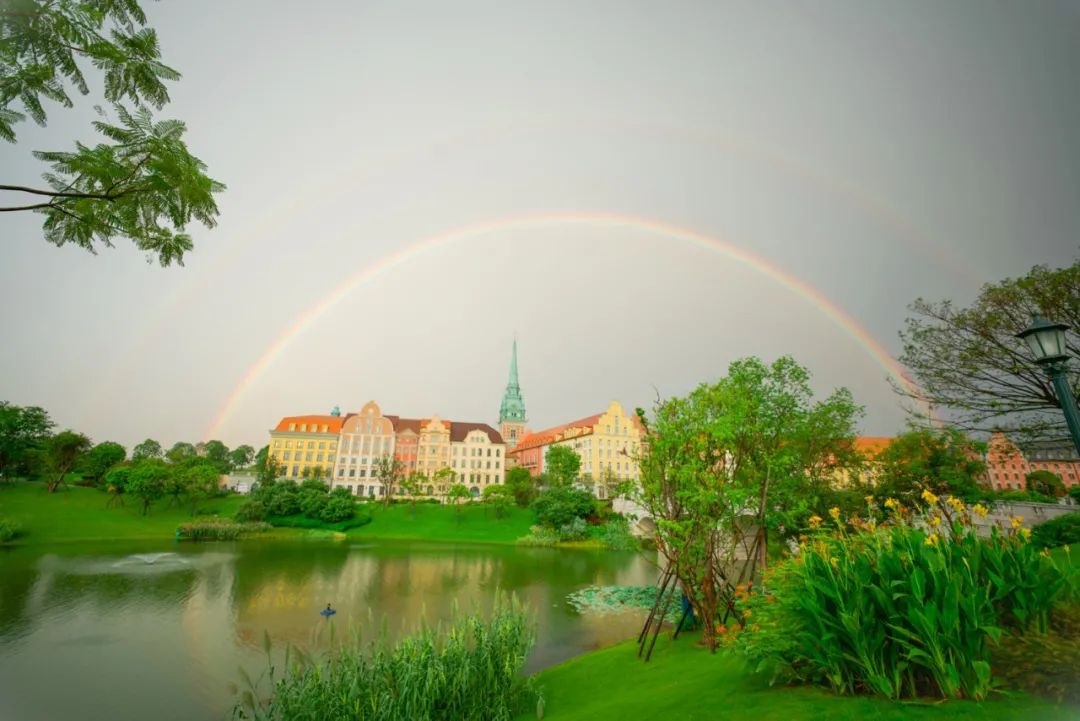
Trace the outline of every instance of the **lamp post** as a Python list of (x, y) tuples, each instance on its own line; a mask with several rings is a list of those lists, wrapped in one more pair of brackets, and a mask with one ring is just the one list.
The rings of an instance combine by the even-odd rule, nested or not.
[(1032, 320), (1032, 325), (1016, 336), (1026, 342), (1034, 357), (1036, 363), (1044, 369), (1052, 382), (1059, 400), (1075, 448), (1080, 454), (1080, 416), (1075, 397), (1067, 379), (1066, 367), (1069, 357), (1067, 353), (1065, 332), (1070, 327), (1060, 323), (1053, 323), (1036, 314)]

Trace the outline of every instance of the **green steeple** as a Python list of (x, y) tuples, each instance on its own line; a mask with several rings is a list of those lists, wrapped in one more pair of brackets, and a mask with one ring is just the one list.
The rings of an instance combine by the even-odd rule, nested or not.
[(521, 395), (518, 377), (517, 361), (516, 338), (513, 343), (509, 378), (504, 396), (500, 407), (499, 422), (511, 421), (526, 422), (526, 416), (524, 402)]

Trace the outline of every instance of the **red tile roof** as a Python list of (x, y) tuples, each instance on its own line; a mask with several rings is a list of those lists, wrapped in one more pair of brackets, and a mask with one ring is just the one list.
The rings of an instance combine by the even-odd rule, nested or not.
[[(443, 423), (450, 425), (450, 438), (452, 442), (460, 442), (464, 440), (468, 433), (474, 430), (480, 430), (485, 432), (492, 443), (500, 444), (504, 442), (500, 433), (488, 424), (482, 423), (452, 421), (445, 419), (438, 419)], [(405, 430), (411, 430), (419, 435), (423, 427), (427, 425), (431, 420), (430, 418), (420, 419), (402, 418), (392, 415), (383, 415), (394, 424), (395, 433), (399, 433)]]
[[(327, 427), (326, 434), (339, 434), (342, 426), (347, 416), (315, 415), (302, 415), (304, 416), (283, 417), (274, 430), (285, 432), (302, 432), (298, 429), (305, 424), (309, 430), (303, 432), (312, 433), (324, 433), (320, 430), (324, 423)], [(295, 430), (289, 431), (289, 425), (295, 425)]]
[(863, 453), (870, 456), (876, 456), (888, 447), (893, 442), (894, 438), (888, 437), (857, 437), (854, 441), (854, 448)]
[(599, 421), (602, 413), (532, 433), (520, 439), (517, 445), (507, 455), (542, 446), (547, 445), (556, 440), (558, 436), (570, 428), (582, 428), (588, 431), (581, 435), (587, 435)]

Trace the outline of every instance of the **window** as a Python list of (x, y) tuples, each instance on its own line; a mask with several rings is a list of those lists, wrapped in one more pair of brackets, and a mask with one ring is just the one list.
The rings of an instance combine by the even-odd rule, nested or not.
[(321, 431), (324, 433), (327, 433), (328, 431), (328, 425), (323, 423)]
[(367, 471), (367, 469), (363, 468), (360, 469), (360, 474), (359, 474), (361, 478), (366, 477)]
[(329, 462), (333, 462), (335, 457), (335, 454), (331, 452), (331, 453), (328, 454), (327, 459)]
[(301, 424), (300, 429), (301, 432), (306, 432), (307, 430), (307, 424)]
[(287, 461), (292, 459), (291, 458), (291, 452), (286, 450), (283, 454), (283, 459)]
[(318, 447), (321, 450), (325, 449), (325, 442), (319, 442)]
[(292, 446), (292, 442), (288, 440), (285, 443), (285, 448), (291, 448)]
[(500, 457), (501, 453), (501, 449), (496, 449), (496, 457)]
[(350, 478), (355, 477), (355, 470), (354, 468), (350, 468), (349, 471), (349, 476)]
[(338, 474), (339, 478), (343, 478), (345, 474), (345, 470), (344, 468), (340, 468)]
[(316, 460), (319, 461), (323, 461), (324, 459), (324, 455), (322, 452), (318, 452), (320, 453), (317, 453)]
[(486, 455), (489, 457), (492, 455), (492, 449), (488, 447)]
[(310, 449), (314, 449), (315, 447), (315, 442), (313, 441), (309, 441), (307, 447)]
[(294, 465), (293, 467), (292, 465), (292, 473), (291, 475), (295, 477), (300, 475), (299, 474), (299, 467), (298, 465)]
[(294, 431), (296, 430), (296, 426), (295, 423), (290, 423), (288, 429), (290, 431)]
[(313, 452), (307, 452), (305, 455), (305, 460), (309, 462), (313, 460), (312, 455), (313, 457)]
[(279, 448), (280, 446), (280, 441), (276, 440), (275, 439), (273, 446), (275, 448)]

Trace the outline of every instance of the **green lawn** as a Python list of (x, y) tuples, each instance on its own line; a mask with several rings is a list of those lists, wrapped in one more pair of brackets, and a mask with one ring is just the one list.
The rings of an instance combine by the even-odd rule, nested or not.
[(407, 504), (393, 504), (388, 508), (373, 504), (369, 506), (373, 517), (372, 523), (359, 528), (348, 530), (347, 535), (355, 538), (423, 540), (449, 542), (512, 544), (519, 538), (528, 534), (530, 526), (535, 522), (532, 510), (511, 507), (504, 518), (498, 519), (490, 507), (478, 503), (465, 505), (458, 509), (445, 505), (417, 504), (413, 513)]
[[(726, 721), (1074, 721), (1080, 717), (1080, 709), (1058, 706), (1025, 696), (997, 697), (984, 703), (954, 702), (935, 704), (898, 703), (869, 697), (838, 697), (825, 690), (812, 688), (769, 687), (762, 679), (748, 674), (738, 660), (722, 652), (712, 656), (685, 636), (673, 642), (663, 632), (648, 665), (636, 657), (636, 645), (633, 641), (581, 656), (537, 675), (545, 701), (545, 719), (552, 721), (589, 721), (647, 719), (682, 721), (719, 719)], [(537, 718), (533, 710), (519, 716), (519, 721)]]
[[(80, 487), (65, 487), (53, 494), (48, 494), (43, 483), (19, 482), (10, 484), (0, 484), (0, 517), (10, 519), (20, 524), (25, 532), (15, 543), (35, 544), (40, 543), (136, 539), (173, 539), (178, 524), (191, 520), (188, 506), (167, 508), (168, 500), (157, 501), (147, 516), (141, 516), (138, 501), (126, 498), (126, 506), (106, 508), (108, 496), (99, 490)], [(244, 498), (237, 496), (203, 502), (199, 508), (225, 516), (232, 516)]]

